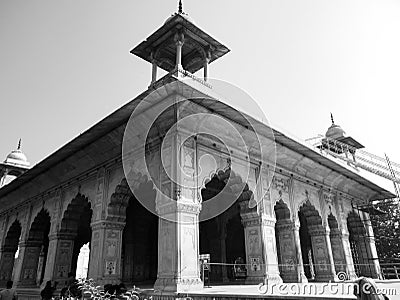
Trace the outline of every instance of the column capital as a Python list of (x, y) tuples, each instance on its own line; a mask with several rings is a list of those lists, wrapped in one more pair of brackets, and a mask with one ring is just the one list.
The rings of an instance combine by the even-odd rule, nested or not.
[(298, 229), (295, 224), (291, 221), (285, 222), (281, 222), (281, 221), (276, 223), (276, 226), (278, 230), (288, 231), (293, 230), (297, 228), (297, 230), (299, 230), (299, 226)]
[(49, 237), (49, 241), (58, 239), (67, 240), (71, 240), (75, 239), (76, 235), (75, 233), (71, 233), (67, 232), (63, 233), (57, 232), (59, 233), (50, 234)]
[(180, 30), (176, 32), (174, 36), (174, 41), (176, 45), (181, 46), (184, 44), (185, 39), (185, 35), (183, 30)]
[(245, 227), (258, 226), (262, 224), (262, 220), (260, 215), (255, 211), (247, 211), (245, 212), (241, 212), (240, 214), (242, 221), (243, 226)]
[(310, 234), (310, 235), (315, 236), (323, 236), (327, 235), (329, 236), (330, 231), (323, 227), (324, 226), (318, 225), (310, 225), (309, 227), (308, 225), (308, 230)]
[(276, 218), (268, 216), (264, 214), (261, 217), (263, 227), (264, 226), (275, 227), (276, 221), (277, 223)]
[(240, 213), (241, 216), (246, 216), (247, 214), (252, 215), (259, 215), (257, 211), (257, 207), (250, 208), (249, 205), (249, 201), (247, 200), (243, 201), (239, 201)]
[(91, 224), (91, 228), (92, 230), (107, 229), (116, 229), (123, 230), (124, 226), (125, 228), (125, 223), (123, 222), (117, 222), (102, 220), (98, 221), (96, 221), (92, 223)]
[(158, 205), (156, 209), (157, 209), (157, 213), (161, 216), (169, 214), (178, 213), (188, 213), (197, 215), (200, 213), (201, 209), (201, 203), (193, 203), (183, 202), (173, 201), (169, 201), (169, 203), (162, 205)]

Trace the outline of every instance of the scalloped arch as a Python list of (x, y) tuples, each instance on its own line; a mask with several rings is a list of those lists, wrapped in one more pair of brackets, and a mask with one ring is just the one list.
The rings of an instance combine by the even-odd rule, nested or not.
[(200, 189), (202, 190), (207, 188), (206, 186), (214, 177), (221, 181), (225, 183), (229, 182), (228, 187), (232, 190), (233, 194), (242, 191), (241, 196), (242, 197), (248, 200), (254, 199), (254, 195), (252, 190), (249, 187), (247, 183), (244, 183), (240, 175), (237, 174), (228, 167), (226, 168), (217, 170), (216, 172), (212, 172), (209, 177), (207, 177), (203, 180), (203, 184)]

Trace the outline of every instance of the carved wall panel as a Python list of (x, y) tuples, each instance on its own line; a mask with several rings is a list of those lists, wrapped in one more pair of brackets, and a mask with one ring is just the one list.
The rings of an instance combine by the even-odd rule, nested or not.
[(68, 273), (70, 270), (72, 256), (74, 241), (72, 240), (60, 240), (58, 244), (56, 255), (55, 274), (55, 278), (60, 279), (64, 279), (68, 278)]

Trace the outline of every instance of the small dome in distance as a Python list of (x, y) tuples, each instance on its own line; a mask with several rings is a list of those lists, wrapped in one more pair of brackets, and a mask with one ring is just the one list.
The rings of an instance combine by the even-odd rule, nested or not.
[(29, 167), (30, 165), (25, 155), (21, 150), (21, 140), (20, 138), (17, 149), (12, 151), (7, 156), (4, 162), (8, 164), (10, 164), (18, 166)]
[(345, 132), (340, 126), (335, 124), (333, 118), (332, 114), (331, 113), (331, 118), (332, 124), (328, 129), (325, 135), (327, 139), (328, 138), (335, 139), (339, 139), (345, 136), (346, 133)]

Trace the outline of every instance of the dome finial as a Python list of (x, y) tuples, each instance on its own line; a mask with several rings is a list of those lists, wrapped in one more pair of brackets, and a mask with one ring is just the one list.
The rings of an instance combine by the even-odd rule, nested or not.
[(21, 138), (20, 138), (18, 143), (17, 150), (20, 150), (21, 148)]
[(182, 14), (183, 13), (182, 2), (183, 1), (179, 0), (178, 11), (178, 13)]
[(330, 113), (331, 117), (332, 125), (334, 125), (334, 122), (333, 115), (334, 114)]

